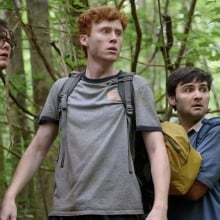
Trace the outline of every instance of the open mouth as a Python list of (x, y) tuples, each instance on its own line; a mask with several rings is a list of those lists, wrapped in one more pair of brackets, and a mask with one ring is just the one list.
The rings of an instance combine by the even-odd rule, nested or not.
[(9, 56), (9, 54), (7, 53), (1, 53), (0, 56), (3, 57), (8, 58)]
[(112, 51), (116, 51), (117, 52), (118, 51), (116, 47), (110, 47), (106, 50)]
[(202, 105), (196, 104), (198, 105), (193, 105), (192, 108), (203, 108), (203, 105)]

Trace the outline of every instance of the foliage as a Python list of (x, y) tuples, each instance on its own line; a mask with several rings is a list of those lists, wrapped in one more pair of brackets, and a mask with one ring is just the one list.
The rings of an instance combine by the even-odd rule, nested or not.
[[(184, 65), (193, 65), (210, 71), (215, 79), (211, 95), (210, 112), (216, 115), (220, 112), (219, 94), (220, 90), (218, 86), (220, 82), (219, 72), (220, 68), (219, 62), (220, 54), (220, 33), (219, 29), (220, 23), (220, 3), (215, 0), (170, 1), (166, 0), (112, 0), (108, 1), (102, 0), (83, 1), (77, 0), (42, 0), (42, 4), (49, 4), (47, 21), (43, 21), (43, 16), (38, 18), (31, 18), (28, 9), (28, 2), (33, 10), (39, 10), (36, 0), (28, 1), (0, 0), (1, 17), (5, 18), (16, 33), (17, 39), (17, 46), (11, 64), (6, 73), (1, 73), (0, 93), (0, 121), (1, 125), (0, 146), (1, 153), (0, 176), (2, 184), (0, 192), (4, 191), (10, 182), (12, 174), (19, 159), (31, 140), (37, 127), (37, 118), (46, 98), (49, 88), (56, 79), (66, 75), (72, 70), (83, 70), (86, 64), (76, 32), (76, 21), (78, 14), (88, 7), (103, 5), (108, 5), (118, 7), (128, 15), (129, 23), (124, 35), (124, 44), (119, 59), (116, 63), (117, 68), (127, 71), (134, 71), (143, 76), (148, 80), (152, 88), (159, 116), (163, 118), (168, 118), (173, 114), (168, 107), (165, 95), (165, 84), (167, 75), (177, 68)], [(49, 174), (54, 169), (59, 139), (54, 145), (54, 151), (50, 151), (47, 158), (42, 167), (40, 172), (18, 200), (20, 210), (18, 215), (25, 216), (32, 215), (36, 219), (44, 219), (36, 214), (40, 206), (35, 207), (24, 201), (30, 200), (44, 204), (45, 214), (49, 205), (45, 201), (45, 196), (51, 199), (51, 185), (42, 187), (40, 182), (46, 183)], [(39, 20), (38, 24), (32, 24), (30, 20)], [(49, 38), (49, 43), (45, 44), (44, 36)], [(33, 62), (33, 53), (38, 56)], [(31, 196), (34, 190), (36, 196)], [(39, 201), (38, 194), (42, 195)], [(39, 100), (37, 96), (42, 96)]]

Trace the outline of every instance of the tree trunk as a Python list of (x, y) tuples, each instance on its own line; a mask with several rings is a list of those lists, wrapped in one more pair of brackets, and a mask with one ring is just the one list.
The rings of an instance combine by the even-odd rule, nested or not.
[[(29, 35), (30, 43), (31, 65), (32, 76), (33, 82), (33, 98), (36, 105), (36, 110), (37, 114), (39, 114), (47, 96), (52, 82), (48, 69), (45, 65), (45, 63), (51, 64), (52, 62), (49, 29), (49, 25), (48, 18), (49, 14), (48, 7), (48, 0), (33, 0), (31, 1), (27, 0), (28, 20), (29, 25), (30, 29)], [(40, 173), (40, 177), (41, 183), (37, 177), (33, 183), (33, 184), (37, 184), (37, 187), (31, 187), (30, 195), (29, 200), (32, 201), (32, 208), (35, 209), (35, 219), (47, 219), (48, 210), (48, 206), (50, 206), (51, 202), (52, 193), (53, 187), (51, 186), (53, 181), (53, 173)], [(35, 192), (35, 196), (34, 197), (33, 192)]]

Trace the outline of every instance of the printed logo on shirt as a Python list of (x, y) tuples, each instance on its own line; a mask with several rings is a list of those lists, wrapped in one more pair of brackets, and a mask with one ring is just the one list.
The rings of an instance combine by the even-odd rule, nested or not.
[(107, 93), (107, 99), (110, 101), (121, 101), (121, 98), (118, 92), (118, 89), (114, 89), (110, 91)]

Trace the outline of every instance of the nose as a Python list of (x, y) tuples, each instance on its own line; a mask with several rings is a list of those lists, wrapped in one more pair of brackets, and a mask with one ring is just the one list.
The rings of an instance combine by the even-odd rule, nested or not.
[(202, 97), (202, 92), (198, 89), (197, 88), (194, 92), (194, 97), (197, 99), (201, 99)]
[(11, 47), (10, 43), (6, 40), (2, 40), (1, 45), (1, 49), (5, 48), (3, 49), (7, 48), (7, 49), (11, 48)]
[(111, 35), (110, 37), (111, 41), (115, 41), (116, 43), (118, 36), (117, 38), (117, 34), (114, 30), (113, 32), (112, 30)]
[(9, 42), (8, 41), (4, 41), (3, 47), (5, 48), (8, 47), (6, 48), (11, 48), (11, 46)]

